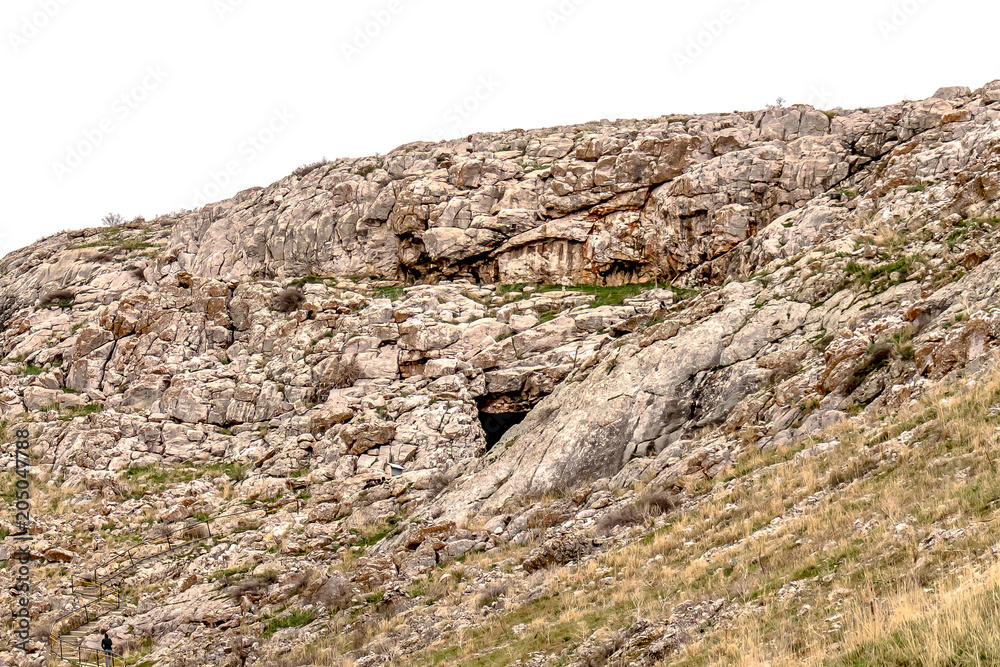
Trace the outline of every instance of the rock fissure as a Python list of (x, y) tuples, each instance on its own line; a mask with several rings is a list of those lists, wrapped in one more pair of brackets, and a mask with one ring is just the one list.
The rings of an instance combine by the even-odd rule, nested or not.
[[(404, 624), (339, 648), (367, 667), (393, 660), (427, 662), (423, 649), (523, 607), (549, 567), (565, 577), (575, 560), (603, 591), (623, 573), (598, 573), (592, 560), (648, 529), (628, 514), (651, 493), (669, 511), (696, 513), (706, 506), (698, 492), (739, 461), (802, 449), (802, 462), (849, 446), (836, 429), (901, 410), (942, 383), (969, 382), (988, 372), (1000, 334), (995, 248), (1000, 241), (1000, 183), (990, 177), (1000, 83), (983, 90), (880, 108), (821, 112), (803, 105), (744, 114), (716, 114), (476, 135), (455, 142), (410, 144), (377, 159), (335, 160), (203, 209), (107, 229), (60, 233), (0, 260), (0, 421), (29, 425), (34, 459), (52, 465), (40, 494), (63, 509), (38, 518), (45, 552), (84, 568), (134, 532), (148, 537), (224, 507), (298, 493), (304, 505), (242, 527), (233, 549), (219, 544), (169, 568), (152, 567), (120, 637), (153, 641), (149, 659), (175, 667), (169, 648), (183, 640), (203, 664), (273, 664), (273, 649), (307, 646), (397, 604), (410, 609)], [(545, 658), (569, 663), (583, 654), (640, 662), (640, 646), (692, 643), (697, 623), (629, 619), (624, 646), (574, 639)], [(661, 557), (740, 556), (747, 546), (779, 539), (765, 528), (712, 552), (700, 536), (670, 532), (684, 523), (655, 518), (673, 545)], [(445, 580), (426, 576), (440, 566), (453, 581), (465, 575), (448, 564), (471, 553), (510, 561), (490, 570), (467, 558), (467, 580), (435, 601), (435, 614), (418, 612)], [(43, 622), (69, 601), (43, 581), (38, 614)], [(723, 599), (696, 612), (729, 624), (741, 605)], [(73, 304), (43, 308), (43, 297), (63, 287), (74, 291)], [(246, 650), (236, 648), (238, 631), (254, 639)], [(746, 501), (733, 489), (727, 514)], [(666, 605), (687, 620), (682, 599)], [(842, 474), (865, 474), (867, 462)]]

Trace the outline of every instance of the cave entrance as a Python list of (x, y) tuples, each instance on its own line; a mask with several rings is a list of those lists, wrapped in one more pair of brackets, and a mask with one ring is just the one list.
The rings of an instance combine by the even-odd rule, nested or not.
[(479, 411), (479, 417), (481, 424), (486, 436), (487, 452), (502, 439), (504, 435), (509, 429), (523, 421), (529, 412), (504, 412), (496, 413)]

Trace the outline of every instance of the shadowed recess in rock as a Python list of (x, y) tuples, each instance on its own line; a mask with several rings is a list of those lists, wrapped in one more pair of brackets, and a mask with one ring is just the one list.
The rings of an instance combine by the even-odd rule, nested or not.
[(479, 418), (486, 436), (487, 446), (487, 450), (492, 449), (497, 443), (501, 441), (504, 435), (512, 428), (523, 421), (527, 416), (528, 412), (494, 413), (485, 412), (479, 411)]

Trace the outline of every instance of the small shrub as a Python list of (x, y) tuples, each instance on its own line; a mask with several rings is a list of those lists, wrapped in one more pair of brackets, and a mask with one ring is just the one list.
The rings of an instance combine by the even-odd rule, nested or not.
[(354, 358), (345, 362), (342, 358), (338, 358), (330, 372), (329, 378), (332, 388), (348, 388), (353, 386), (361, 376), (361, 368)]
[(554, 320), (561, 312), (561, 308), (550, 308), (552, 309), (540, 310), (538, 314), (540, 323), (545, 323)]
[(289, 281), (288, 286), (290, 288), (301, 288), (308, 284), (324, 284), (327, 279), (313, 272), (311, 272), (305, 276)]
[(644, 519), (643, 513), (635, 504), (626, 504), (618, 507), (604, 514), (596, 523), (596, 529), (599, 535), (609, 535), (617, 526), (629, 526), (641, 523)]
[(666, 514), (677, 508), (679, 504), (674, 495), (664, 490), (663, 492), (653, 493), (642, 498), (641, 503), (651, 514)]
[(272, 306), (275, 311), (285, 313), (291, 312), (296, 310), (301, 306), (304, 301), (304, 295), (302, 291), (296, 288), (289, 288), (281, 291), (274, 298)]
[(247, 472), (246, 467), (242, 464), (237, 463), (235, 464), (228, 464), (223, 468), (226, 474), (232, 480), (238, 483), (244, 481), (247, 477)]
[(110, 227), (118, 227), (124, 224), (125, 220), (124, 220), (123, 216), (117, 213), (109, 213), (103, 217), (101, 221), (103, 226)]
[(505, 582), (493, 582), (487, 586), (479, 596), (477, 600), (476, 606), (481, 608), (491, 606), (502, 596), (508, 592), (510, 586)]
[(328, 164), (328, 160), (324, 157), (322, 160), (315, 162), (302, 165), (293, 171), (293, 175), (299, 178), (302, 178), (318, 168)]
[(83, 406), (72, 406), (66, 410), (73, 416), (86, 416), (102, 412), (104, 409), (104, 404), (90, 404)]
[(394, 302), (398, 301), (404, 297), (404, 288), (400, 286), (385, 286), (383, 287), (376, 287), (374, 290), (374, 294), (379, 298), (387, 298)]
[(826, 350), (832, 342), (836, 339), (836, 335), (832, 333), (827, 333), (821, 338), (814, 342), (814, 346), (817, 351), (824, 354)]

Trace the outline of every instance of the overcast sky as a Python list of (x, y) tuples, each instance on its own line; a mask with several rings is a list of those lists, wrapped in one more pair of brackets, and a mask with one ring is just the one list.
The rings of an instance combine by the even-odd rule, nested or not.
[(977, 87), (1000, 76), (1000, 57), (993, 43), (997, 4), (964, 0), (855, 0), (819, 3), (808, 0), (507, 0), (498, 3), (449, 0), (169, 0), (4, 0), (0, 8), (0, 81), (4, 136), (0, 160), (3, 206), (0, 216), (0, 255), (63, 229), (96, 226), (107, 212), (150, 217), (228, 197), (247, 187), (271, 184), (302, 164), (326, 158), (375, 155), (411, 141), (451, 138), (476, 132), (679, 113), (758, 109), (780, 97), (824, 108), (870, 106), (928, 97), (945, 84)]

